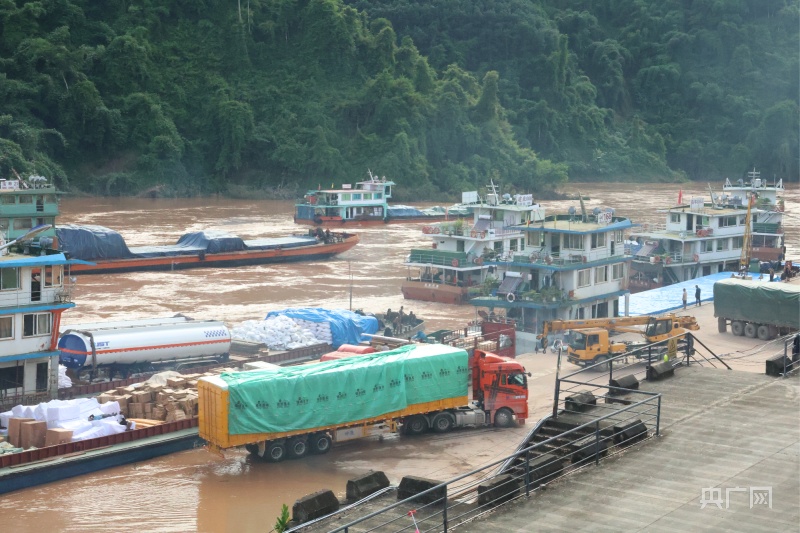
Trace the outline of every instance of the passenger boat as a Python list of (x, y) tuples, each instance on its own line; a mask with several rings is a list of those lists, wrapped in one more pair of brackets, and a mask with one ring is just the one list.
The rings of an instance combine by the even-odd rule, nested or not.
[(57, 228), (58, 245), (71, 257), (94, 263), (77, 265), (71, 271), (76, 274), (86, 274), (184, 269), (203, 267), (230, 267), (274, 263), (280, 263), (326, 259), (349, 250), (359, 242), (359, 236), (351, 233), (310, 231), (306, 234), (245, 240), (233, 235), (210, 231), (189, 233), (181, 237), (175, 245), (128, 247), (118, 232), (99, 226), (62, 225)]
[(383, 177), (379, 178), (369, 171), (369, 180), (358, 182), (354, 185), (345, 183), (341, 188), (321, 189), (308, 191), (302, 200), (295, 205), (294, 221), (298, 224), (330, 227), (334, 228), (344, 226), (369, 226), (403, 222), (427, 222), (460, 218), (469, 215), (462, 206), (453, 206), (449, 208), (437, 207), (422, 210), (411, 206), (401, 205), (389, 205), (388, 201), (392, 196), (392, 187), (397, 184)]
[(431, 249), (412, 249), (404, 264), (409, 270), (407, 278), (400, 286), (405, 299), (429, 301), (460, 305), (468, 303), (470, 291), (478, 289), (496, 269), (490, 262), (509, 260), (515, 253), (525, 253), (526, 241), (522, 225), (543, 221), (544, 209), (534, 203), (532, 195), (499, 195), (493, 182), (485, 198), (480, 198), (475, 191), (462, 193), (462, 203), (472, 214), (472, 221), (460, 220), (424, 226), (422, 232), (431, 236), (432, 245)]
[[(685, 201), (680, 194), (676, 205), (667, 209), (666, 224), (644, 225), (641, 230), (630, 233), (629, 246), (632, 263), (631, 292), (638, 292), (725, 271), (738, 271), (744, 248), (750, 240), (749, 256), (751, 260), (767, 262), (778, 272), (785, 257), (783, 218), (784, 208), (782, 179), (768, 185), (755, 170), (748, 173), (749, 181), (739, 180), (735, 184), (726, 178), (721, 196), (712, 191), (710, 199), (695, 197)], [(747, 222), (748, 208), (751, 218)]]

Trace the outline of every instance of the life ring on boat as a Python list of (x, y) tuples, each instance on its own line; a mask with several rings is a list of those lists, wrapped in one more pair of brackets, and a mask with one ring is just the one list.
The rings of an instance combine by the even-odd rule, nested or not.
[(431, 226), (426, 226), (423, 226), (422, 231), (424, 234), (430, 234), (432, 229)]
[(457, 268), (459, 265), (459, 260), (457, 259), (453, 259), (451, 263), (452, 267), (453, 267)]
[(515, 301), (515, 297), (516, 298), (514, 293), (507, 293), (506, 297), (507, 301), (511, 303)]
[(484, 262), (483, 257), (477, 257), (473, 260), (474, 264), (481, 266)]
[(321, 225), (323, 221), (321, 217), (320, 216), (316, 216), (313, 218), (313, 222), (318, 225)]
[(695, 253), (692, 258), (694, 262), (699, 262), (699, 255)]
[(485, 231), (481, 231), (480, 234), (480, 238), (483, 239), (485, 238), (486, 234), (486, 232)]
[(472, 230), (470, 235), (472, 239), (473, 238), (476, 238), (477, 234), (478, 233), (474, 230)]
[(440, 228), (437, 226), (432, 226), (431, 229), (431, 234), (439, 234), (440, 232)]

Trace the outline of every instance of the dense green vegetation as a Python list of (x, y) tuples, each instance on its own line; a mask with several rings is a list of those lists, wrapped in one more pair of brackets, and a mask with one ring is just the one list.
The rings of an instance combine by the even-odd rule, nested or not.
[(161, 184), (172, 194), (240, 193), (258, 189), (276, 191), (366, 177), (366, 168), (397, 181), (410, 197), (421, 199), (483, 185), (491, 176), (520, 190), (542, 192), (570, 179), (654, 178), (739, 176), (755, 165), (766, 175), (794, 179), (798, 174), (798, 0), (645, 0), (435, 1), (247, 0), (235, 2), (172, 0), (109, 1), (66, 0), (0, 0), (0, 177), (34, 172), (55, 178), (61, 187), (106, 194), (128, 194)]

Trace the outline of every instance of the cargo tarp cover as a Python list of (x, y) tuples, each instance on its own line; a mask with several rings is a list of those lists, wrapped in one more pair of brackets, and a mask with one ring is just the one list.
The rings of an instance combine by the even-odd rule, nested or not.
[(800, 286), (779, 282), (767, 283), (728, 278), (714, 283), (714, 306), (715, 316), (735, 320), (749, 321), (787, 327), (800, 327)]
[(69, 253), (71, 257), (86, 260), (119, 259), (134, 258), (121, 235), (115, 231), (101, 226), (91, 225), (71, 225), (67, 224), (58, 226), (56, 230), (60, 248)]
[(228, 384), (229, 398), (229, 433), (233, 435), (257, 433), (275, 433), (338, 425), (379, 416), (403, 409), (412, 405), (468, 395), (468, 354), (465, 350), (443, 345), (412, 345), (385, 352), (356, 356), (309, 365), (301, 365), (270, 370), (224, 373), (220, 376)]
[(242, 251), (246, 249), (245, 243), (240, 237), (223, 232), (213, 231), (200, 231), (185, 234), (178, 240), (177, 245), (204, 249), (210, 254)]
[(362, 341), (362, 334), (375, 334), (379, 327), (377, 319), (373, 316), (360, 315), (349, 310), (317, 308), (291, 308), (282, 310), (269, 312), (265, 318), (283, 315), (293, 319), (298, 319), (316, 323), (327, 322), (330, 326), (333, 347), (337, 348), (343, 344), (357, 344)]
[(405, 205), (394, 205), (388, 207), (387, 214), (390, 217), (395, 217), (399, 218), (406, 217), (424, 217), (425, 213), (414, 207)]

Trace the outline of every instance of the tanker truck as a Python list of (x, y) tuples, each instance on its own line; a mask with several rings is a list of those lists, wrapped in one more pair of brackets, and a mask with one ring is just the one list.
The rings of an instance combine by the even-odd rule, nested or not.
[(770, 340), (780, 335), (796, 331), (800, 328), (800, 285), (782, 282), (761, 282), (732, 278), (717, 281), (713, 286), (714, 300), (714, 315), (718, 320), (718, 332), (725, 333), (729, 323), (733, 335)]
[(83, 370), (89, 370), (94, 373), (100, 368), (108, 368), (112, 371), (119, 370), (124, 374), (136, 370), (145, 370), (157, 365), (170, 365), (177, 370), (188, 365), (223, 362), (228, 359), (231, 343), (231, 333), (222, 321), (194, 320), (179, 315), (175, 317), (147, 319), (119, 322), (96, 323), (68, 326), (62, 330), (58, 346), (60, 363), (78, 374)]
[[(442, 433), (461, 427), (479, 427), (492, 424), (499, 427), (509, 427), (525, 420), (528, 415), (528, 394), (526, 373), (522, 365), (512, 359), (477, 350), (470, 369), (470, 358), (464, 349), (439, 344), (413, 344), (386, 351), (279, 369), (229, 373), (201, 378), (198, 383), (199, 433), (213, 451), (243, 446), (251, 453), (271, 462), (328, 452), (334, 443), (399, 431), (411, 436), (431, 431)], [(472, 401), (468, 398), (471, 385)]]

